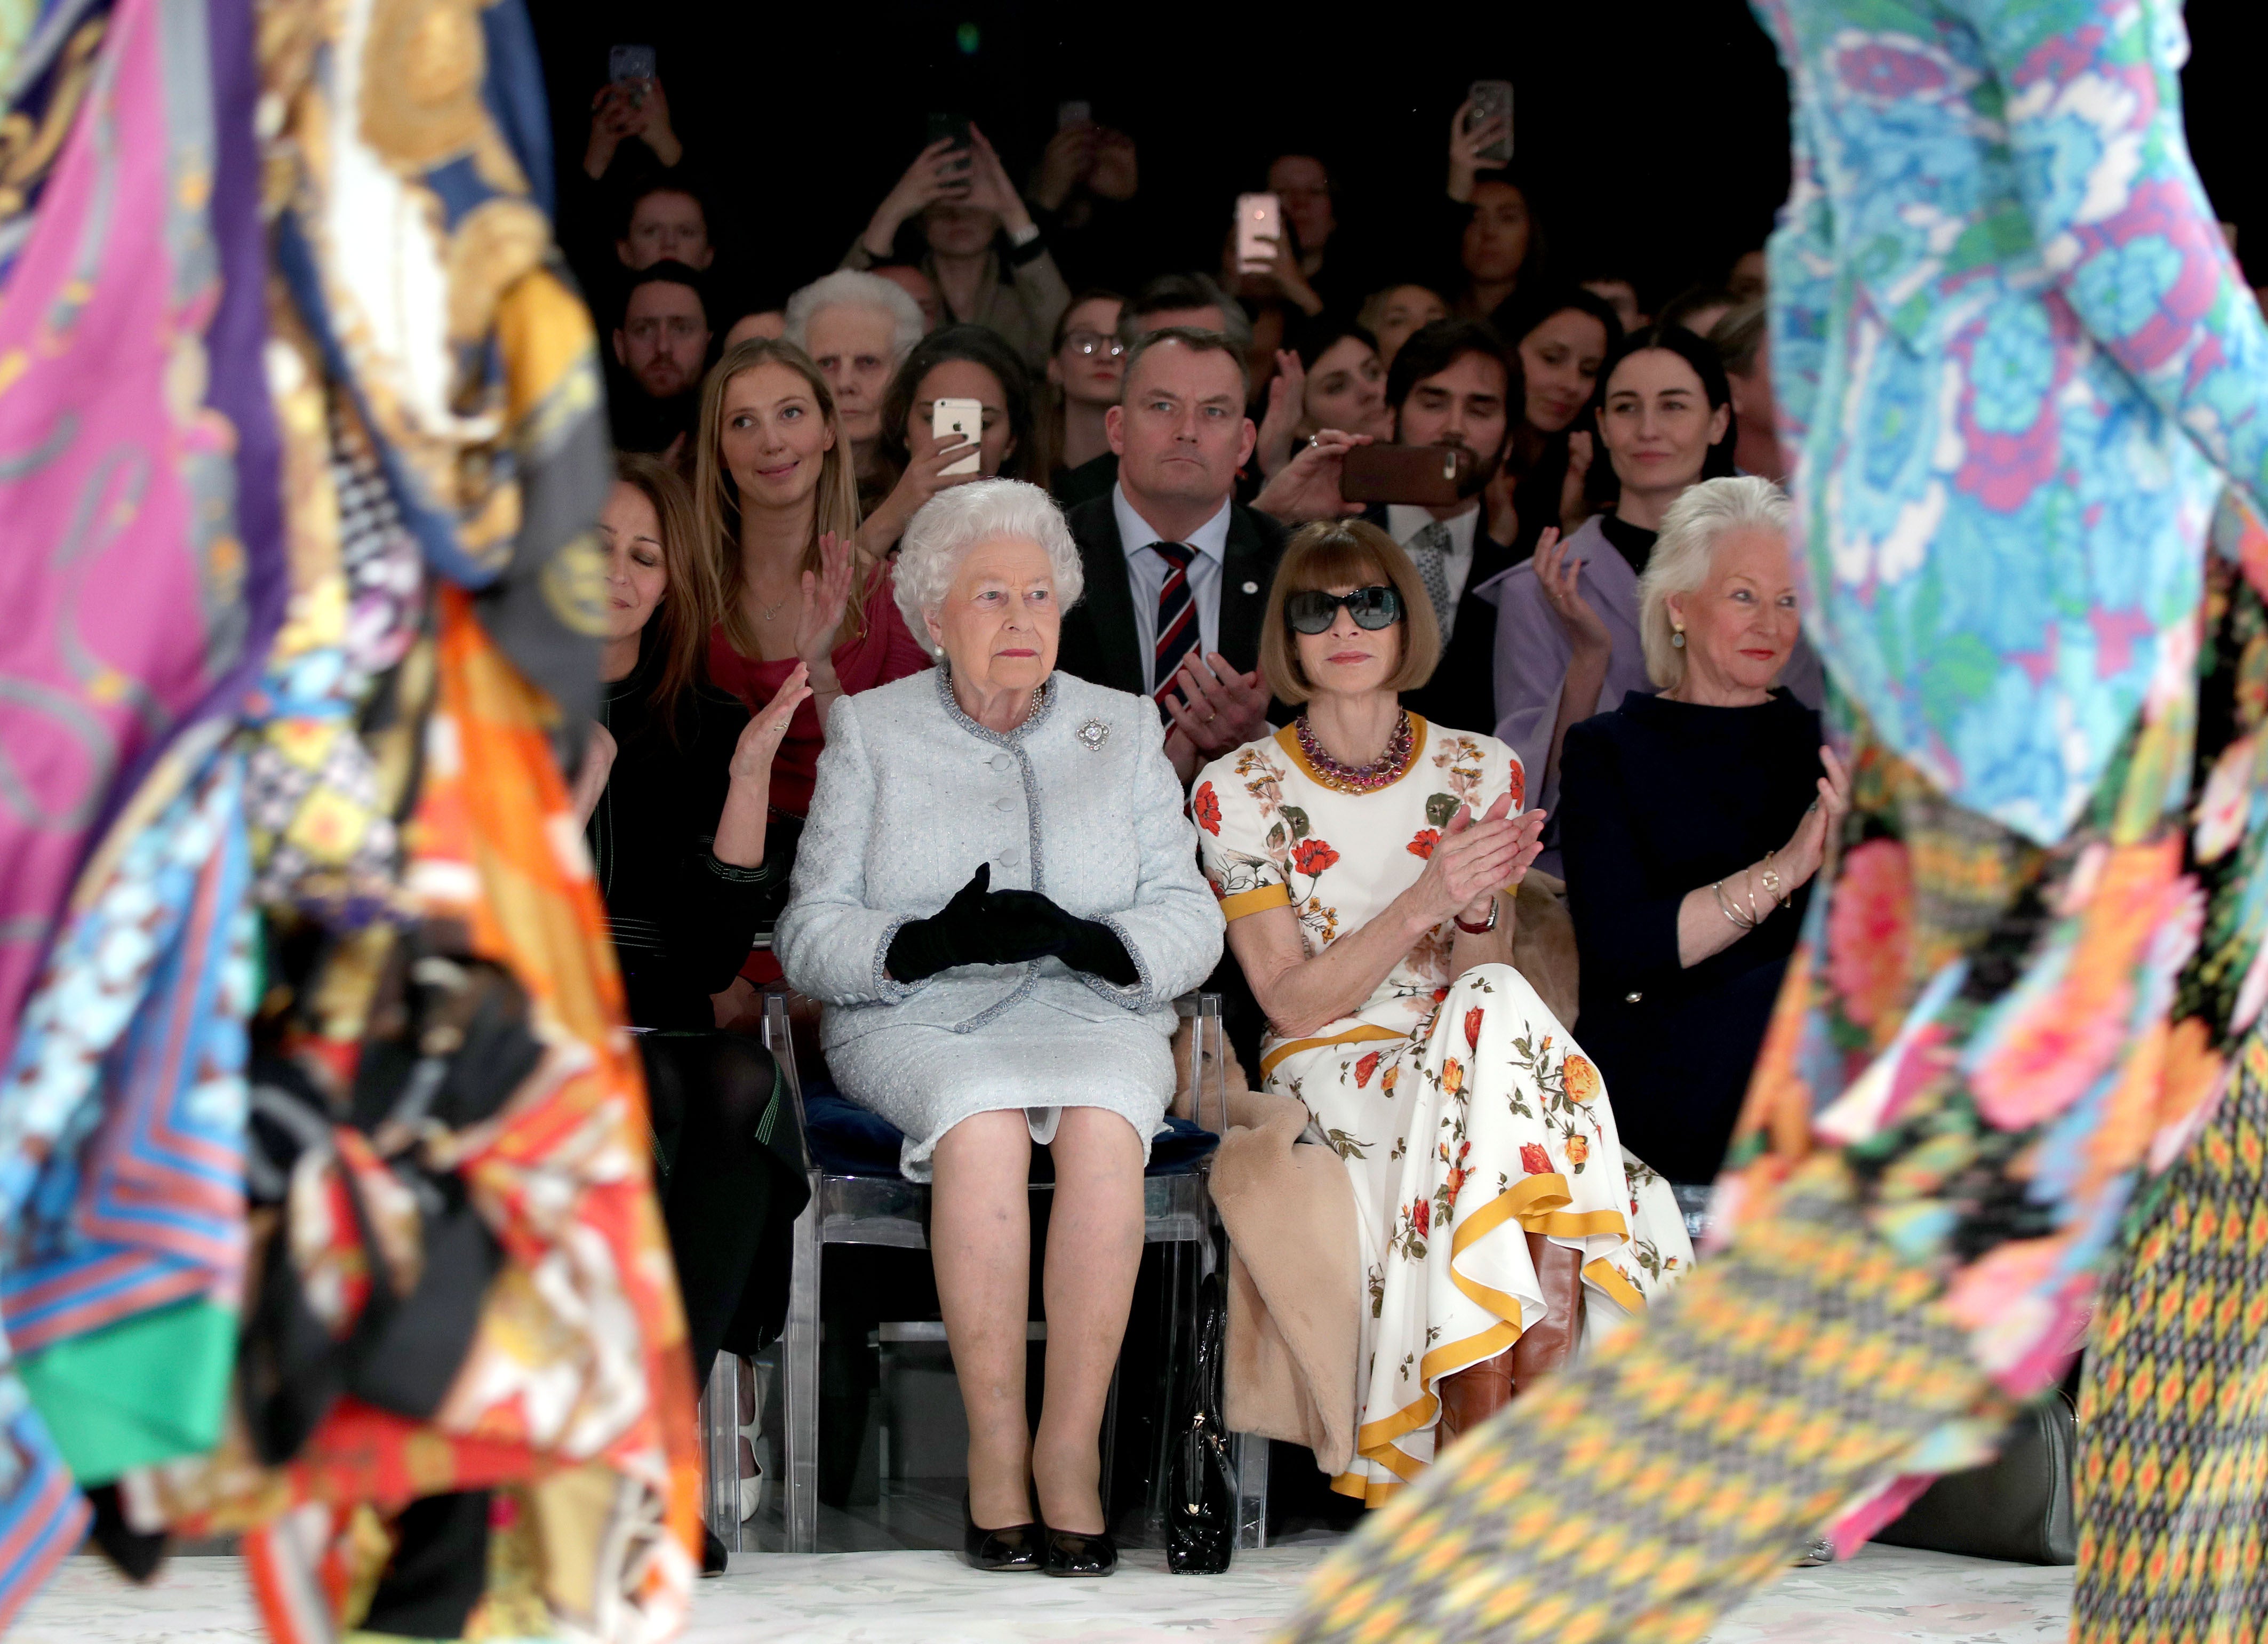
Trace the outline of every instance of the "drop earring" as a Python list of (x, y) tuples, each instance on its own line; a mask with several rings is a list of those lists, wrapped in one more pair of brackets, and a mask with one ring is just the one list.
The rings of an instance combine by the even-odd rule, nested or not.
[(1674, 624), (1673, 635), (1670, 642), (1673, 647), (1683, 649), (1687, 645), (1683, 624)]

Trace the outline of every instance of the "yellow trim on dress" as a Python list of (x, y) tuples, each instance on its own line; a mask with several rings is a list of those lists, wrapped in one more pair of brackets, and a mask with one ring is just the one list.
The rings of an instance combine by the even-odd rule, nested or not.
[(1286, 1041), (1263, 1053), (1261, 1070), (1264, 1080), (1284, 1059), (1292, 1055), (1314, 1049), (1339, 1044), (1379, 1040), (1407, 1040), (1409, 1036), (1369, 1024), (1363, 1024), (1343, 1034)]
[(1627, 1311), (1633, 1313), (1644, 1312), (1646, 1307), (1645, 1297), (1604, 1257), (1591, 1260), (1582, 1270), (1583, 1275)]
[[(1602, 1211), (1576, 1215), (1563, 1211), (1572, 1197), (1564, 1175), (1549, 1171), (1527, 1177), (1454, 1225), (1448, 1272), (1452, 1283), (1472, 1301), (1498, 1316), (1499, 1323), (1475, 1335), (1433, 1348), (1419, 1361), (1421, 1396), (1384, 1419), (1361, 1425), (1354, 1441), (1358, 1456), (1395, 1474), (1398, 1481), (1372, 1480), (1351, 1471), (1332, 1479), (1333, 1492), (1362, 1499), (1367, 1507), (1376, 1508), (1405, 1484), (1414, 1482), (1428, 1467), (1400, 1449), (1395, 1440), (1437, 1420), (1440, 1402), (1428, 1384), (1508, 1351), (1524, 1332), (1523, 1310), (1517, 1298), (1467, 1279), (1455, 1266), (1457, 1257), (1509, 1222), (1517, 1222), (1524, 1231), (1572, 1238), (1606, 1233), (1628, 1236), (1626, 1222), (1617, 1212)], [(1646, 1300), (1603, 1257), (1587, 1263), (1582, 1275), (1627, 1311), (1643, 1312)]]
[[(1296, 767), (1311, 780), (1330, 792), (1342, 792), (1311, 764), (1300, 747), (1295, 724), (1285, 726), (1276, 734), (1274, 740)], [(1390, 782), (1357, 797), (1366, 797), (1367, 793), (1382, 793), (1403, 779), (1417, 768), (1425, 750), (1428, 734), (1428, 725), (1422, 716), (1411, 711), (1412, 747), (1410, 759), (1402, 774)]]
[(1289, 907), (1292, 900), (1288, 886), (1279, 882), (1220, 898), (1219, 905), (1225, 920), (1229, 921), (1278, 907)]

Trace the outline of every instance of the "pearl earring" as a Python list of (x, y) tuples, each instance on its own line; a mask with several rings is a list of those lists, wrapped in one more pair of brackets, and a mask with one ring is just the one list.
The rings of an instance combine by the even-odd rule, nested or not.
[(1683, 625), (1675, 625), (1671, 643), (1674, 648), (1685, 648), (1686, 643)]

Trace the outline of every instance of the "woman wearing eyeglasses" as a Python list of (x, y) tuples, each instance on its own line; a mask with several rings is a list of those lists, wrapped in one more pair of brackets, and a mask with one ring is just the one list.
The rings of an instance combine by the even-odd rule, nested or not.
[(1116, 332), (1124, 299), (1116, 292), (1097, 290), (1083, 292), (1073, 299), (1058, 322), (1045, 375), (1057, 397), (1047, 419), (1049, 434), (1049, 467), (1043, 482), (1052, 486), (1057, 476), (1109, 452), (1104, 414), (1119, 401), (1123, 372), (1123, 349)]
[(1433, 726), (1401, 708), (1397, 693), (1428, 678), (1440, 652), (1432, 606), (1406, 554), (1379, 527), (1355, 520), (1308, 525), (1285, 546), (1263, 621), (1260, 667), (1278, 698), (1305, 706), (1292, 726), (1219, 759), (1201, 774), (1192, 799), (1204, 868), (1228, 921), (1228, 941), (1270, 1022), (1260, 1060), (1265, 1087), (1301, 1100), (1351, 1178), (1364, 1294), (1357, 1379), (1356, 1459), (1333, 1488), (1376, 1504), (1432, 1463), (1437, 1446), (1486, 1418), (1539, 1375), (1566, 1363), (1586, 1331), (1634, 1314), (1691, 1266), (1691, 1250), (1667, 1183), (1624, 1154), (1599, 1073), (1513, 962), (1515, 890), (1536, 855), (1543, 815), (1520, 810), (1526, 784), (1519, 757), (1496, 738)]

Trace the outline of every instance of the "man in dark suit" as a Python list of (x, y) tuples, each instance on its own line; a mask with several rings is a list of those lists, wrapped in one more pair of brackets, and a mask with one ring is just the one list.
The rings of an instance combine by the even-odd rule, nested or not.
[(1261, 616), (1286, 533), (1283, 523), (1232, 500), (1237, 470), (1250, 456), (1256, 431), (1245, 413), (1246, 371), (1240, 353), (1219, 333), (1172, 326), (1138, 337), (1126, 358), (1122, 403), (1107, 412), (1106, 427), (1120, 470), (1109, 492), (1071, 509), (1066, 516), (1085, 564), (1085, 595), (1064, 616), (1057, 666), (1093, 682), (1158, 698), (1172, 723), (1166, 747), (1185, 784), (1204, 763), (1265, 733), (1270, 694), (1256, 674)]
[(1461, 446), (1473, 456), (1456, 502), (1445, 507), (1374, 503), (1364, 513), (1408, 550), (1433, 601), (1443, 641), (1442, 658), (1428, 683), (1404, 697), (1411, 711), (1450, 728), (1492, 732), (1495, 724), (1493, 657), (1497, 610), (1487, 583), (1513, 564), (1513, 549), (1492, 539), (1484, 505), (1484, 490), (1500, 468), (1525, 402), (1516, 358), (1489, 324), (1450, 318), (1431, 323), (1412, 335), (1397, 353), (1388, 374), (1387, 398), (1402, 446)]
[[(1225, 335), (1238, 350), (1240, 359), (1248, 356), (1252, 326), (1241, 307), (1205, 275), (1168, 275), (1151, 281), (1123, 308), (1118, 327), (1119, 342), (1130, 350), (1141, 337), (1152, 332), (1177, 327)], [(1093, 500), (1108, 497), (1116, 480), (1120, 459), (1115, 450), (1098, 456), (1059, 476), (1053, 488), (1057, 501), (1067, 510)]]

